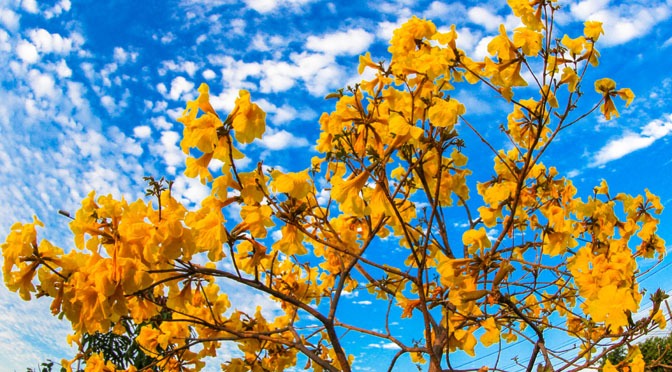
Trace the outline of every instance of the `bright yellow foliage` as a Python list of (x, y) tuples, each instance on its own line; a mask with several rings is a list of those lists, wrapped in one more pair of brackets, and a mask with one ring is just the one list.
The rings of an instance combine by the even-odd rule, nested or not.
[[(600, 22), (586, 21), (582, 36), (556, 35), (550, 15), (557, 10), (554, 1), (507, 0), (520, 26), (510, 34), (503, 25), (487, 46), (489, 57), (475, 61), (458, 48), (459, 35), (454, 25), (446, 29), (414, 16), (395, 31), (389, 46), (389, 62), (374, 62), (369, 52), (359, 58), (358, 74), (368, 69), (374, 77), (327, 96), (335, 100), (334, 111), (320, 115), (316, 155), (303, 170), (289, 172), (265, 167), (261, 161), (246, 170), (233, 161), (244, 158), (241, 148), (264, 136), (266, 115), (245, 90), (239, 92), (233, 111), (222, 116), (213, 109), (207, 84), (199, 86), (197, 99), (189, 102), (178, 120), (184, 127), (181, 149), (187, 155), (184, 175), (199, 179), (211, 192), (196, 206), (184, 205), (171, 195), (171, 185), (149, 178), (148, 198), (130, 203), (93, 192), (86, 197), (70, 223), (74, 247), (65, 250), (37, 236), (41, 221), (14, 224), (2, 247), (4, 284), (23, 298), (52, 297), (51, 312), (69, 321), (75, 333), (68, 340), (82, 347), (83, 334), (122, 332), (121, 322), (128, 318), (141, 327), (136, 341), (160, 370), (197, 371), (205, 368), (206, 357), (219, 357), (224, 343), (235, 343), (240, 352), (220, 365), (224, 371), (279, 371), (296, 368), (299, 360), (315, 371), (352, 371), (353, 358), (341, 336), (357, 334), (397, 346), (401, 356), (434, 372), (447, 369), (446, 360), (457, 349), (472, 357), (485, 346), (527, 341), (532, 354), (519, 357), (530, 370), (551, 360), (563, 369), (582, 370), (598, 363), (602, 344), (627, 344), (655, 326), (666, 325), (659, 298), (648, 316), (633, 322), (643, 296), (638, 284), (639, 261), (665, 254), (665, 242), (657, 235), (662, 202), (646, 189), (644, 195), (611, 194), (606, 180), (593, 190), (579, 190), (553, 167), (538, 161), (573, 119), (592, 110), (583, 108), (586, 69), (597, 65), (599, 53), (594, 47), (603, 31)], [(473, 123), (466, 106), (455, 98), (466, 84), (477, 84), (510, 112), (498, 123)], [(635, 96), (629, 88), (617, 89), (615, 81), (605, 77), (594, 82), (602, 114), (607, 120), (619, 114), (613, 99), (617, 95), (629, 107)], [(351, 295), (383, 302), (390, 308), (379, 323), (370, 317), (377, 312), (343, 316)], [(228, 296), (235, 291), (278, 302), (277, 308), (246, 312)], [(81, 353), (63, 365), (67, 369), (83, 360), (87, 371), (113, 371), (117, 368), (98, 353)], [(644, 371), (642, 353), (632, 347), (626, 361), (616, 367), (607, 362), (602, 370)], [(551, 328), (564, 331), (578, 347), (566, 353), (543, 338)], [(467, 168), (469, 153), (482, 159), (484, 151), (493, 161), (492, 173), (484, 175)], [(486, 146), (466, 144), (465, 131), (471, 131)], [(221, 169), (213, 168), (213, 158), (221, 162)], [(478, 200), (469, 199), (475, 185)]]

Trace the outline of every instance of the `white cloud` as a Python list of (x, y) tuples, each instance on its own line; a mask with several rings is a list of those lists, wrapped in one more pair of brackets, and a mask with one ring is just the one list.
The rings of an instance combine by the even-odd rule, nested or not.
[(142, 126), (137, 126), (133, 128), (133, 132), (135, 137), (141, 139), (145, 139), (150, 137), (152, 132), (151, 127), (150, 127), (146, 125), (140, 125)]
[(278, 0), (245, 0), (246, 5), (250, 8), (260, 13), (267, 13), (272, 11), (276, 8), (278, 4)]
[(35, 0), (22, 0), (21, 2), (21, 6), (23, 10), (29, 13), (35, 14), (39, 11), (38, 6)]
[(160, 131), (169, 130), (172, 128), (172, 124), (166, 120), (166, 118), (162, 116), (158, 116), (160, 117), (155, 117), (150, 120), (153, 126)]
[(187, 81), (183, 76), (178, 76), (172, 80), (171, 85), (170, 91), (168, 95), (171, 99), (176, 101), (180, 99), (186, 93), (191, 93), (194, 87), (194, 83)]
[(358, 28), (356, 29), (350, 29), (346, 31), (340, 31), (320, 36), (309, 36), (306, 43), (306, 48), (313, 51), (316, 51), (331, 55), (354, 55), (362, 53), (367, 50), (374, 39), (374, 36), (363, 29)]
[[(257, 90), (257, 84), (249, 79), (259, 79), (259, 90), (263, 93), (276, 93), (286, 91), (294, 87), (299, 80), (304, 82), (305, 86), (309, 93), (318, 96), (324, 95), (327, 91), (341, 86), (345, 75), (343, 67), (336, 63), (334, 56), (321, 53), (302, 52), (304, 53), (292, 53), (289, 57), (289, 62), (282, 60), (266, 60), (261, 63), (253, 62), (249, 63), (235, 59), (229, 56), (212, 56), (208, 57), (210, 63), (221, 67), (222, 80), (227, 84), (229, 89), (234, 90), (236, 95), (239, 89)], [(220, 100), (221, 107), (230, 107)], [(230, 93), (225, 94), (230, 98)], [(217, 108), (214, 103), (213, 107)]]
[(70, 0), (62, 0), (57, 4), (55, 4), (52, 8), (48, 9), (43, 13), (45, 17), (45, 18), (49, 19), (58, 16), (63, 13), (69, 11), (71, 7), (71, 3)]
[(601, 45), (619, 45), (648, 34), (658, 23), (669, 18), (672, 13), (671, 6), (666, 4), (636, 3), (625, 3), (612, 7), (608, 7), (609, 0), (586, 0), (570, 5), (570, 12), (572, 16), (581, 21), (592, 20), (602, 22), (605, 33), (600, 39)]
[(261, 141), (261, 145), (266, 148), (270, 150), (275, 151), (295, 147), (304, 147), (309, 145), (308, 141), (304, 138), (300, 137), (296, 137), (291, 133), (284, 130), (281, 130), (274, 133), (270, 131), (264, 135)]
[(221, 67), (222, 80), (226, 82), (231, 89), (247, 89), (254, 88), (255, 85), (246, 81), (248, 77), (259, 77), (262, 73), (263, 68), (261, 64), (256, 62), (248, 63), (237, 60), (229, 56), (209, 56), (209, 62), (213, 64)]
[(231, 111), (235, 106), (235, 101), (238, 96), (238, 89), (228, 89), (221, 92), (217, 95), (213, 95), (211, 91), (210, 100), (211, 104), (216, 111), (223, 111), (227, 113)]
[(105, 95), (100, 98), (101, 103), (103, 106), (107, 111), (107, 112), (111, 114), (115, 112), (117, 108), (114, 98), (108, 95)]
[(672, 45), (672, 37), (668, 38), (662, 45), (662, 47), (666, 47)]
[(488, 44), (491, 42), (494, 37), (495, 36), (489, 36), (482, 38), (475, 47), (473, 51), (472, 58), (474, 58), (474, 60), (481, 60), (485, 57), (490, 55), (489, 54), (487, 48)]
[(136, 52), (130, 52), (121, 47), (115, 47), (113, 51), (113, 57), (115, 61), (119, 64), (123, 65), (124, 64), (128, 61), (135, 62), (139, 54)]
[(666, 136), (672, 132), (672, 114), (668, 114), (663, 120), (655, 119), (642, 128), (640, 133), (626, 133), (619, 138), (610, 141), (595, 154), (592, 162), (589, 166), (594, 167), (603, 165), (611, 161), (619, 159), (633, 152), (650, 146), (657, 140)]
[(182, 61), (178, 62), (172, 61), (163, 61), (162, 66), (159, 70), (159, 74), (162, 76), (166, 74), (169, 71), (180, 73), (187, 73), (188, 77), (193, 77), (195, 73), (198, 69), (198, 67), (196, 63), (192, 61)]
[(28, 35), (32, 42), (34, 44), (38, 51), (46, 54), (50, 53), (63, 54), (68, 54), (73, 48), (73, 41), (69, 38), (65, 38), (59, 34), (50, 32), (42, 28), (38, 29), (29, 30)]
[(200, 183), (199, 178), (189, 178), (181, 174), (176, 177), (171, 191), (173, 196), (179, 201), (185, 204), (198, 204), (211, 193), (208, 187)]
[(318, 96), (325, 94), (330, 89), (338, 87), (342, 84), (344, 73), (341, 66), (335, 63), (333, 57), (325, 55), (317, 54), (302, 53), (290, 55), (290, 58), (296, 65), (298, 69), (298, 75), (305, 83), (309, 93)]
[(370, 348), (374, 348), (391, 350), (395, 350), (400, 348), (396, 343), (390, 342), (385, 343), (381, 342), (382, 343), (372, 343), (368, 345), (366, 345)]
[(5, 52), (7, 52), (11, 51), (12, 47), (10, 41), (10, 37), (8, 33), (4, 29), (0, 29), (0, 51)]
[(376, 32), (377, 38), (387, 42), (392, 38), (394, 30), (398, 28), (404, 23), (401, 19), (396, 22), (383, 21), (378, 23), (378, 28)]
[(16, 52), (19, 58), (24, 62), (30, 64), (35, 63), (39, 58), (36, 46), (27, 41), (23, 40), (17, 44), (16, 48)]
[(450, 2), (450, 3), (439, 1), (433, 1), (429, 6), (422, 14), (423, 17), (430, 19), (434, 19), (438, 18), (443, 19), (450, 21), (455, 22), (466, 15), (467, 11), (466, 7), (462, 4), (457, 2)]
[(72, 76), (72, 71), (68, 66), (65, 60), (61, 59), (55, 66), (55, 70), (58, 76), (62, 78), (67, 78)]
[[(456, 43), (457, 46), (465, 51), (469, 55), (471, 55), (473, 50), (481, 39), (481, 34), (466, 27), (457, 29), (458, 37)], [(441, 30), (444, 31), (449, 31), (447, 30)]]
[(176, 37), (175, 36), (172, 32), (167, 32), (167, 33), (161, 36), (160, 38), (160, 42), (165, 45), (170, 43), (175, 40)]
[(423, 13), (422, 16), (426, 18), (439, 18), (444, 17), (448, 15), (450, 11), (450, 6), (443, 2), (437, 1), (433, 1), (429, 6)]
[(265, 52), (269, 51), (274, 50), (278, 58), (281, 54), (280, 49), (287, 44), (287, 40), (279, 35), (270, 35), (263, 33), (258, 33), (253, 36), (250, 46), (252, 50), (256, 50), (261, 52)]
[(608, 7), (610, 0), (584, 0), (577, 3), (571, 4), (570, 9), (571, 13), (578, 18), (584, 20), (589, 18), (595, 13)]
[(157, 91), (161, 94), (164, 95), (167, 93), (167, 88), (165, 84), (163, 83), (158, 83), (156, 86)]
[(5, 8), (0, 8), (0, 23), (5, 26), (8, 30), (13, 31), (18, 30), (19, 24), (20, 16), (13, 11)]
[(232, 29), (231, 30), (232, 33), (238, 35), (243, 35), (245, 34), (245, 30), (246, 24), (245, 20), (240, 18), (238, 18), (230, 21), (229, 23)]
[(364, 305), (371, 305), (372, 303), (371, 301), (367, 300), (363, 300), (359, 301), (353, 301), (353, 304)]
[(502, 17), (492, 13), (491, 11), (483, 7), (476, 6), (468, 10), (468, 16), (470, 21), (483, 27), (488, 31), (492, 31), (497, 30), (500, 24), (504, 23), (504, 19)]
[(296, 9), (300, 9), (302, 5), (303, 6), (314, 0), (244, 0), (245, 4), (251, 9), (263, 14), (269, 13), (274, 11), (278, 8), (283, 7), (287, 7)]
[(211, 80), (215, 78), (216, 77), (216, 73), (212, 70), (210, 69), (208, 69), (202, 72), (202, 77), (206, 80)]
[(150, 146), (151, 152), (160, 156), (166, 167), (166, 172), (171, 175), (175, 175), (178, 166), (182, 166), (185, 161), (185, 155), (177, 144), (180, 139), (180, 135), (178, 132), (166, 130), (161, 133), (161, 137), (159, 143)]
[(54, 79), (51, 75), (37, 71), (38, 70), (32, 69), (29, 73), (28, 77), (30, 86), (34, 94), (38, 98), (46, 97), (50, 98), (54, 98), (58, 94), (55, 87), (55, 83)]

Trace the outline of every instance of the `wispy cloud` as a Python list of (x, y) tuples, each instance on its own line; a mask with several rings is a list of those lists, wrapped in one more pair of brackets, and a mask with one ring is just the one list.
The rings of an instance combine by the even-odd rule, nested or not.
[(635, 151), (648, 147), (658, 140), (666, 136), (672, 132), (672, 114), (667, 114), (661, 119), (657, 119), (652, 121), (642, 128), (638, 133), (628, 132), (617, 138), (610, 141), (597, 152), (594, 156), (590, 166), (595, 167), (602, 166), (611, 161), (619, 159)]

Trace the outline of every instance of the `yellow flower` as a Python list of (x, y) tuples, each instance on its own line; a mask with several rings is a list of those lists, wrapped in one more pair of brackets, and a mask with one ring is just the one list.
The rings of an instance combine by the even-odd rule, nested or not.
[(246, 206), (241, 207), (240, 215), (253, 237), (258, 238), (265, 238), (267, 234), (266, 227), (270, 227), (275, 225), (271, 219), (272, 210), (268, 205), (252, 206)]
[(239, 142), (244, 144), (253, 142), (255, 138), (261, 139), (263, 134), (265, 131), (265, 119), (266, 113), (257, 105), (250, 102), (250, 93), (245, 90), (241, 90), (235, 103), (234, 116), (232, 125), (235, 132), (235, 137)]
[[(529, 28), (536, 31), (540, 30), (544, 27), (541, 21), (541, 7), (539, 2), (532, 2), (528, 0), (507, 0), (508, 5), (512, 10), (515, 16), (520, 18), (524, 25)], [(531, 4), (537, 4), (539, 7), (536, 11)]]
[(437, 127), (444, 127), (451, 129), (457, 122), (458, 118), (466, 112), (465, 106), (455, 99), (451, 98), (448, 100), (439, 99), (429, 108), (428, 114), (431, 124)]
[(373, 62), (371, 58), (370, 52), (368, 52), (364, 55), (360, 55), (359, 58), (358, 73), (361, 75), (364, 71), (366, 67), (369, 67), (375, 69), (379, 69), (380, 67), (378, 64)]
[(489, 317), (484, 321), (479, 323), (485, 330), (485, 332), (480, 338), (481, 343), (486, 347), (494, 344), (499, 342), (500, 338), (500, 331), (493, 317)]
[(561, 78), (559, 84), (560, 85), (567, 83), (569, 92), (576, 92), (576, 87), (579, 81), (579, 78), (574, 69), (570, 67), (564, 67), (562, 73)]
[(303, 244), (304, 234), (298, 230), (296, 226), (290, 225), (284, 225), (281, 230), (282, 234), (282, 238), (273, 244), (272, 248), (280, 251), (285, 254), (289, 256), (296, 254), (299, 255), (303, 255), (307, 253), (307, 251)]
[(585, 37), (594, 40), (592, 41), (597, 41), (601, 35), (605, 34), (602, 27), (602, 22), (594, 21), (585, 21), (584, 24), (584, 33)]
[(615, 93), (622, 99), (626, 101), (626, 107), (628, 107), (634, 99), (635, 97), (634, 93), (628, 88), (621, 88), (623, 89), (616, 90)]
[(595, 91), (604, 95), (608, 94), (615, 90), (616, 84), (612, 79), (607, 78), (603, 78), (598, 80), (595, 82)]
[(210, 172), (208, 168), (209, 163), (213, 156), (213, 153), (204, 153), (201, 157), (197, 159), (193, 157), (187, 157), (186, 162), (186, 168), (184, 172), (184, 175), (191, 178), (199, 177), (201, 183), (204, 184), (213, 180), (212, 174)]
[(515, 59), (517, 56), (517, 49), (508, 37), (505, 26), (502, 24), (499, 29), (500, 34), (492, 39), (488, 45), (487, 49), (490, 55), (493, 56), (497, 55), (497, 57), (503, 60), (508, 61)]
[(569, 36), (565, 34), (561, 40), (561, 44), (565, 46), (573, 55), (579, 55), (584, 50), (584, 46), (586, 41), (584, 37), (582, 36), (575, 38), (576, 39), (569, 38)]
[(213, 107), (211, 106), (209, 96), (209, 86), (203, 82), (198, 88), (199, 96), (197, 99), (198, 106), (204, 113), (208, 113), (218, 117)]
[(390, 46), (387, 50), (393, 55), (393, 60), (397, 57), (404, 57), (411, 51), (415, 50), (417, 46), (416, 40), (430, 39), (436, 32), (436, 26), (429, 20), (422, 20), (414, 16), (393, 32), (393, 36), (390, 42)]
[(351, 215), (361, 216), (366, 214), (363, 202), (360, 196), (361, 191), (367, 182), (369, 177), (369, 171), (365, 171), (357, 175), (353, 175), (346, 181), (341, 181), (333, 185), (332, 192), (332, 196), (339, 204), (340, 210)]
[(479, 249), (483, 250), (490, 247), (491, 243), (484, 228), (481, 228), (477, 230), (471, 229), (466, 231), (463, 235), (462, 240), (464, 245), (468, 247), (469, 254), (473, 254)]
[(308, 194), (313, 189), (312, 185), (309, 181), (308, 171), (283, 173), (280, 171), (276, 170), (272, 172), (273, 181), (271, 183), (272, 191), (286, 193), (293, 198), (300, 199), (305, 198)]
[(513, 43), (516, 48), (522, 48), (524, 54), (528, 56), (534, 56), (538, 54), (542, 47), (542, 34), (538, 32), (525, 27), (520, 27), (515, 29), (513, 37)]
[(209, 251), (208, 258), (212, 261), (219, 261), (224, 255), (221, 247), (227, 239), (227, 235), (225, 227), (225, 220), (222, 213), (222, 202), (215, 198), (211, 197), (207, 197), (201, 202), (202, 208), (196, 212), (192, 212), (188, 213), (185, 219), (185, 224), (194, 230), (195, 244), (199, 251)]
[(109, 361), (105, 362), (104, 358), (101, 358), (100, 354), (96, 353), (91, 355), (86, 361), (86, 365), (84, 371), (85, 372), (113, 372), (118, 371), (113, 363)]
[(608, 78), (603, 78), (595, 81), (595, 90), (599, 93), (603, 94), (604, 103), (601, 105), (600, 109), (604, 116), (606, 120), (610, 120), (612, 116), (619, 116), (618, 110), (616, 108), (611, 96), (615, 94), (616, 83), (612, 80)]
[(615, 333), (620, 327), (628, 326), (628, 319), (625, 311), (636, 312), (638, 307), (637, 303), (634, 298), (631, 289), (627, 288), (619, 288), (614, 284), (603, 286), (598, 292), (597, 296), (598, 297), (586, 302), (587, 312), (595, 322), (604, 322), (605, 326), (609, 326)]

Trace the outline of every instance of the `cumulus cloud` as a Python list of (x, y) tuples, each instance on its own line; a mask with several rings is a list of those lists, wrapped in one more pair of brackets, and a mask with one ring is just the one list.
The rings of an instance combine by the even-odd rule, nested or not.
[(16, 30), (19, 26), (20, 16), (10, 9), (2, 8), (0, 11), (0, 23), (8, 29), (12, 31)]
[(60, 15), (65, 12), (69, 11), (71, 7), (71, 1), (69, 0), (61, 0), (61, 1), (57, 3), (52, 7), (44, 11), (44, 16), (48, 19), (56, 17)]
[(115, 47), (113, 51), (113, 57), (116, 62), (121, 65), (125, 64), (127, 62), (134, 62), (136, 61), (139, 54), (140, 53), (134, 52), (130, 52), (125, 49), (121, 47)]
[(392, 38), (394, 30), (398, 28), (403, 24), (403, 20), (400, 19), (396, 22), (384, 21), (378, 23), (378, 28), (376, 32), (377, 38), (384, 41), (388, 42)]
[(585, 0), (570, 5), (570, 12), (573, 17), (581, 21), (592, 20), (602, 22), (605, 34), (599, 41), (604, 45), (619, 45), (648, 34), (659, 23), (669, 18), (672, 13), (671, 5), (667, 4), (637, 3), (624, 3), (617, 6), (609, 7), (609, 0)]
[(298, 147), (305, 147), (309, 145), (308, 141), (304, 138), (295, 136), (291, 133), (284, 130), (281, 130), (276, 132), (269, 131), (269, 133), (265, 134), (263, 138), (260, 143), (264, 147), (268, 149), (273, 151), (282, 150), (287, 148)]
[(67, 78), (72, 76), (72, 71), (67, 64), (65, 60), (61, 59), (58, 63), (54, 65), (54, 70), (60, 78)]
[(166, 172), (171, 175), (175, 175), (177, 168), (183, 165), (186, 157), (178, 145), (180, 138), (180, 134), (174, 131), (166, 130), (161, 133), (161, 137), (159, 142), (150, 146), (150, 152), (159, 156), (166, 167)]
[(441, 1), (433, 1), (429, 6), (422, 14), (423, 17), (428, 18), (443, 18), (443, 19), (451, 17), (455, 19), (462, 16), (466, 13), (466, 9), (464, 5), (456, 2), (448, 3)]
[[(246, 89), (251, 90), (258, 89), (263, 93), (277, 93), (286, 91), (294, 87), (298, 81), (302, 81), (309, 93), (318, 96), (324, 95), (328, 90), (341, 86), (345, 75), (343, 67), (336, 63), (335, 56), (322, 53), (315, 53), (306, 51), (301, 53), (291, 53), (288, 60), (266, 60), (260, 63), (237, 60), (229, 56), (209, 58), (210, 63), (221, 66), (222, 79), (229, 89), (233, 90)], [(219, 102), (223, 107), (227, 107), (223, 102)]]
[(68, 54), (73, 48), (73, 42), (70, 38), (64, 37), (57, 33), (51, 33), (44, 29), (40, 28), (31, 30), (28, 32), (28, 36), (39, 52), (47, 54), (49, 53), (64, 54)]
[(162, 76), (166, 74), (169, 71), (180, 73), (185, 73), (191, 77), (193, 77), (195, 73), (198, 69), (198, 67), (196, 63), (192, 61), (181, 61), (175, 62), (177, 61), (163, 61), (162, 66), (159, 70), (159, 74)]
[(17, 44), (16, 49), (16, 53), (19, 58), (24, 62), (30, 64), (37, 62), (39, 58), (36, 46), (27, 41), (23, 40)]
[(178, 76), (172, 80), (171, 85), (170, 91), (168, 95), (171, 99), (175, 101), (179, 100), (186, 93), (192, 93), (194, 87), (194, 83), (187, 81), (183, 76)]
[(10, 41), (10, 37), (8, 33), (4, 29), (0, 29), (0, 51), (5, 52), (7, 52), (11, 51), (12, 47)]
[(362, 53), (367, 50), (374, 39), (374, 36), (363, 29), (358, 28), (345, 31), (340, 31), (320, 36), (309, 36), (306, 43), (306, 48), (313, 51), (316, 51), (331, 55), (354, 55)]
[(28, 77), (30, 86), (36, 98), (40, 98), (45, 97), (50, 98), (54, 98), (58, 94), (55, 85), (55, 80), (50, 74), (42, 73), (34, 69), (29, 72)]
[(145, 139), (150, 137), (152, 132), (151, 127), (150, 127), (146, 125), (140, 125), (142, 126), (137, 126), (133, 128), (133, 132), (135, 137), (141, 139)]
[(201, 73), (202, 77), (206, 80), (211, 80), (215, 78), (216, 77), (216, 73), (212, 70), (211, 69), (207, 69)]
[(662, 119), (657, 119), (652, 121), (642, 128), (639, 133), (624, 133), (621, 137), (611, 140), (596, 153), (590, 166), (593, 167), (601, 166), (611, 161), (619, 159), (635, 151), (648, 147), (658, 140), (666, 136), (672, 132), (672, 114), (668, 114)]
[(470, 21), (483, 27), (487, 30), (492, 31), (496, 30), (500, 24), (504, 23), (504, 18), (498, 15), (494, 14), (489, 10), (483, 7), (476, 6), (468, 10), (468, 16)]
[(22, 0), (21, 2), (21, 6), (23, 10), (29, 13), (35, 14), (39, 11), (38, 6), (36, 0)]
[(299, 9), (300, 7), (309, 3), (314, 0), (244, 0), (244, 1), (248, 8), (252, 9), (262, 14), (270, 13), (281, 7)]

